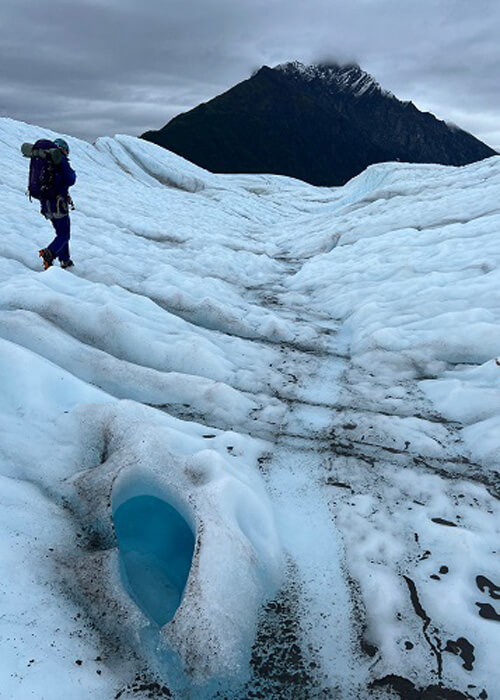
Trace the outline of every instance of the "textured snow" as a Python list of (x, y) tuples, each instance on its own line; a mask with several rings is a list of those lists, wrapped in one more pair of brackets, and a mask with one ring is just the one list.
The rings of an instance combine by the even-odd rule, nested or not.
[(288, 75), (309, 82), (320, 82), (325, 89), (332, 88), (336, 91), (343, 92), (348, 92), (351, 96), (360, 97), (365, 94), (378, 93), (391, 97), (395, 97), (392, 93), (383, 89), (373, 77), (364, 71), (356, 64), (319, 64), (305, 65), (298, 61), (294, 61), (277, 65), (275, 69)]
[[(405, 678), (421, 691), (437, 684), (471, 698), (494, 698), (499, 686), (498, 645), (500, 410), (500, 275), (500, 158), (494, 158), (463, 168), (389, 163), (373, 166), (342, 188), (316, 188), (285, 177), (213, 175), (156, 146), (125, 136), (100, 139), (93, 145), (67, 137), (78, 179), (72, 193), (77, 207), (72, 217), (74, 271), (41, 270), (36, 251), (50, 240), (51, 228), (25, 196), (27, 162), (19, 153), (20, 143), (55, 134), (24, 124), (0, 118), (0, 361), (1, 693), (4, 698), (41, 700), (166, 696), (166, 686), (178, 698), (248, 697), (339, 698), (394, 697), (387, 676)], [(195, 536), (193, 559), (180, 604), (172, 620), (160, 627), (155, 621), (162, 593), (170, 600), (169, 565), (135, 565), (133, 574), (153, 608), (138, 603), (119, 563), (131, 541), (118, 542), (112, 521), (119, 511), (133, 514), (139, 499), (153, 499), (178, 513)], [(168, 516), (135, 558), (159, 551)]]

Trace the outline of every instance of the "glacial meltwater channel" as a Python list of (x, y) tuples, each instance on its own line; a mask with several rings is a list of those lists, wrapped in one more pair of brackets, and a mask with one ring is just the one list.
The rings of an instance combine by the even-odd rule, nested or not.
[(194, 549), (195, 538), (191, 528), (179, 512), (167, 502), (159, 498), (147, 495), (132, 497), (120, 505), (114, 513), (113, 518), (120, 554), (121, 575), (126, 589), (136, 603), (151, 620), (162, 626), (173, 618), (180, 604), (189, 573)]

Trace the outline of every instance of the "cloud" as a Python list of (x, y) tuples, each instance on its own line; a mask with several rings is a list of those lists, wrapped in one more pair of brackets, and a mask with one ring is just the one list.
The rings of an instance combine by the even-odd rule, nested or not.
[(500, 95), (497, 89), (499, 54), (496, 29), (500, 15), (500, 6), (489, 0), (465, 3), (461, 0), (421, 0), (417, 3), (396, 0), (232, 0), (60, 0), (3, 0), (0, 36), (2, 75), (0, 94), (3, 114), (92, 139), (104, 133), (137, 133), (164, 125), (172, 116), (216, 95), (249, 76), (255, 68), (295, 59), (308, 63), (319, 60), (356, 61), (386, 88), (445, 119), (459, 120), (459, 125), (500, 146), (500, 129), (490, 128), (500, 110)]

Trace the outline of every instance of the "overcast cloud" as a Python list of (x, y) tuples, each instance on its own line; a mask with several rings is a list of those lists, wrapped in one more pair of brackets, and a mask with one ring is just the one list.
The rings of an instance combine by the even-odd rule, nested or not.
[(0, 114), (92, 140), (98, 136), (119, 133), (139, 134), (150, 128), (159, 128), (177, 114), (213, 97), (248, 77), (258, 67), (296, 59), (306, 63), (324, 60), (356, 61), (385, 88), (448, 121), (465, 128), (495, 148), (500, 149), (500, 51), (499, 47), (500, 7), (498, 0), (269, 0), (39, 0), (2, 0), (0, 19), (0, 59), (2, 70), (0, 85)]

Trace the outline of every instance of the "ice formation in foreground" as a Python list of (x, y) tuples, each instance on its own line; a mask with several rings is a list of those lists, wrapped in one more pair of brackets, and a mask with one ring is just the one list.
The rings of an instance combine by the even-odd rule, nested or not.
[(92, 145), (68, 138), (77, 175), (72, 248), (76, 269), (40, 271), (37, 250), (48, 241), (51, 229), (25, 197), (26, 165), (18, 145), (51, 133), (1, 118), (0, 358), (0, 471), (2, 698), (70, 698), (181, 697), (280, 697), (385, 698), (415, 690), (461, 698), (494, 698), (500, 683), (496, 652), (500, 621), (499, 584), (500, 369), (494, 360), (500, 353), (500, 158), (461, 168), (385, 164), (372, 167), (341, 189), (320, 189), (280, 176), (214, 176), (151, 144), (128, 137), (105, 138)]

